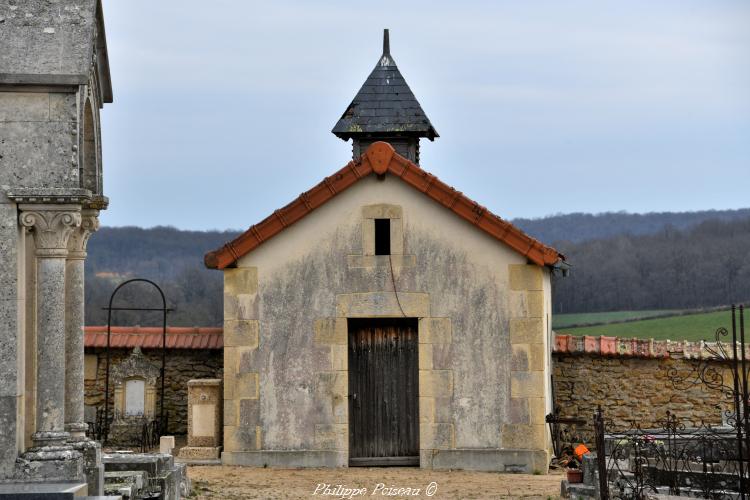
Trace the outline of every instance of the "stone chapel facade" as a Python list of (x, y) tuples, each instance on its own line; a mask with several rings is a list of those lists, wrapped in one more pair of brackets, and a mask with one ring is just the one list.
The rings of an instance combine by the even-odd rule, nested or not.
[(89, 493), (100, 491), (101, 472), (98, 447), (85, 439), (83, 374), (84, 262), (88, 237), (98, 228), (98, 213), (108, 205), (103, 193), (99, 112), (105, 103), (113, 101), (101, 3), (96, 0), (63, 0), (54, 2), (31, 0), (23, 2), (0, 2), (0, 206), (0, 429), (0, 481), (89, 481)]
[(421, 467), (532, 472), (547, 470), (551, 447), (544, 419), (551, 409), (550, 372), (551, 356), (551, 273), (565, 267), (564, 256), (530, 237), (422, 169), (419, 163), (419, 139), (438, 136), (390, 56), (387, 32), (382, 57), (332, 132), (343, 139), (353, 139), (354, 160), (220, 249), (205, 255), (206, 266), (224, 271), (224, 463), (261, 466), (296, 466), (417, 465)]

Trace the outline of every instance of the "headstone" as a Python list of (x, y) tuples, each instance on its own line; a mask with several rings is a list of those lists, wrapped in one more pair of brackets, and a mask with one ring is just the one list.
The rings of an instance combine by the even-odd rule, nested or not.
[(179, 459), (187, 461), (217, 460), (220, 456), (221, 450), (223, 421), (222, 416), (222, 379), (203, 379), (188, 381), (188, 445), (180, 450)]
[(160, 453), (171, 454), (175, 446), (175, 440), (174, 436), (160, 436)]

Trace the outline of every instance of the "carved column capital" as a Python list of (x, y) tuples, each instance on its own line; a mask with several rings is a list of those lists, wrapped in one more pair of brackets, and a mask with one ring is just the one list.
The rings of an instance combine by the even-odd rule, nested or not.
[(44, 258), (63, 258), (67, 256), (69, 237), (74, 230), (81, 225), (81, 213), (80, 206), (74, 205), (46, 205), (19, 205), (20, 210), (19, 223), (31, 231), (34, 236), (37, 257)]
[(80, 226), (74, 229), (71, 234), (68, 243), (68, 259), (86, 259), (86, 253), (87, 243), (91, 234), (97, 231), (100, 225), (98, 217), (100, 211), (93, 209), (83, 209), (81, 212), (81, 221)]

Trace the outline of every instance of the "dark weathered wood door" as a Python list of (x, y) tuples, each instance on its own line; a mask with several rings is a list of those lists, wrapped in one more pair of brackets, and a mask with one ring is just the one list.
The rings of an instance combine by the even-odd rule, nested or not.
[(348, 323), (349, 333), (348, 365), (349, 375), (349, 461), (351, 466), (396, 465), (419, 465), (418, 362), (417, 320), (410, 318), (400, 319), (350, 319)]

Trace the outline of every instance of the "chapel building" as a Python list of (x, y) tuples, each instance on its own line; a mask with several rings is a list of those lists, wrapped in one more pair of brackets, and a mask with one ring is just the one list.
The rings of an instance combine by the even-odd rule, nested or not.
[(382, 56), (331, 132), (353, 144), (353, 160), (232, 241), (205, 256), (206, 266), (224, 271), (224, 429), (222, 462), (229, 465), (338, 467), (385, 465), (413, 465), (427, 468), (546, 472), (552, 449), (544, 418), (551, 410), (551, 274), (566, 267), (563, 255), (534, 239), (421, 168), (419, 153), (420, 140), (439, 137), (392, 58), (386, 29)]

